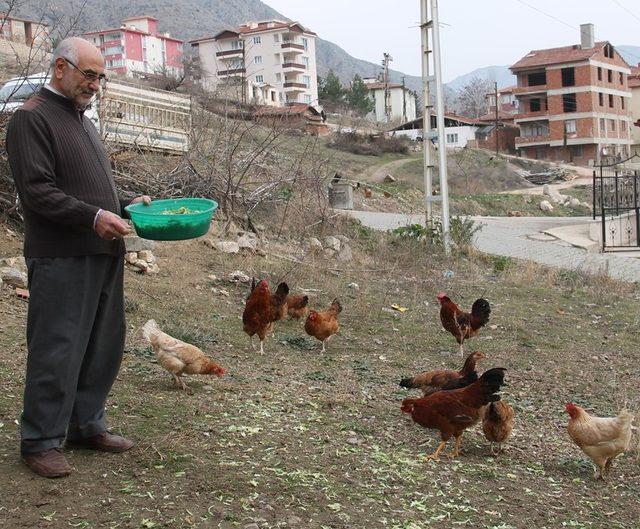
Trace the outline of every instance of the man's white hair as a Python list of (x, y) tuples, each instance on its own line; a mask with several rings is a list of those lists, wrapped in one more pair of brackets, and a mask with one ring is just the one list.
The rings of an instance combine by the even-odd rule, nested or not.
[(58, 45), (53, 52), (51, 60), (50, 67), (53, 71), (57, 59), (60, 58), (71, 61), (76, 65), (78, 62), (77, 37), (69, 37), (62, 40)]

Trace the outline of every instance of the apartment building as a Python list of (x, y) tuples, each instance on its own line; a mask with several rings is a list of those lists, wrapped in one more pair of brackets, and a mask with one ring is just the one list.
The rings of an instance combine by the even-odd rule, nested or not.
[(578, 45), (532, 51), (509, 68), (518, 78), (515, 94), (520, 109), (513, 120), (520, 130), (520, 135), (516, 140), (516, 147), (521, 155), (532, 158), (574, 162), (585, 165), (617, 157), (627, 157), (630, 151), (632, 121), (630, 107), (631, 92), (628, 85), (629, 66), (609, 42), (594, 42), (594, 28), (592, 24), (584, 24), (580, 26), (582, 42)]
[(223, 31), (212, 37), (206, 37), (190, 41), (191, 46), (197, 50), (202, 74), (203, 88), (217, 93), (222, 97), (244, 102), (272, 106), (283, 106), (287, 104), (301, 103), (318, 105), (316, 54), (316, 34), (296, 22), (286, 22), (277, 20), (244, 23), (238, 28)]
[[(395, 83), (387, 83), (386, 87), (388, 90), (388, 100), (385, 105), (385, 84), (377, 78), (365, 78), (363, 80), (374, 103), (374, 109), (367, 117), (378, 122), (399, 122), (404, 123), (416, 119), (416, 94), (401, 84)], [(386, 105), (389, 105), (389, 117), (386, 113)]]
[(0, 39), (16, 42), (35, 48), (46, 50), (50, 49), (51, 45), (51, 40), (48, 25), (40, 21), (35, 21), (19, 18), (9, 15), (0, 12)]
[(178, 39), (172, 38), (169, 33), (158, 33), (158, 19), (148, 16), (125, 18), (121, 23), (121, 27), (105, 29), (84, 34), (84, 38), (95, 44), (99, 49), (105, 60), (105, 68), (130, 77), (148, 74), (178, 77), (182, 76), (184, 71), (183, 62), (183, 42)]
[(633, 123), (632, 128), (632, 154), (636, 154), (640, 155), (640, 63), (636, 66), (631, 68), (631, 73), (628, 77), (628, 86), (632, 93), (630, 104)]

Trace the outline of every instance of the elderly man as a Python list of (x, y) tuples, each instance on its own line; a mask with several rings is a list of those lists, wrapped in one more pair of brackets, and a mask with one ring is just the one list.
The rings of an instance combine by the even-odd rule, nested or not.
[(107, 154), (95, 127), (83, 113), (105, 79), (103, 58), (96, 47), (81, 38), (67, 38), (54, 51), (50, 83), (15, 112), (8, 127), (7, 146), (10, 164), (25, 218), (24, 254), (27, 262), (30, 296), (27, 324), (28, 357), (21, 428), (21, 458), (32, 471), (44, 477), (61, 477), (70, 474), (71, 468), (60, 449), (65, 438), (68, 447), (121, 452), (134, 446), (131, 441), (106, 431), (105, 402), (119, 369), (124, 347), (125, 331), (123, 284), (123, 237), (131, 230), (120, 216), (127, 203), (151, 200), (146, 196), (127, 201), (118, 197)]

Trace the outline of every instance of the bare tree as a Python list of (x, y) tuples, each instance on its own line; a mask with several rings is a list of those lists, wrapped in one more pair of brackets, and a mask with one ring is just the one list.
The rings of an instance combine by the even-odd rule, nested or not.
[(466, 85), (462, 89), (458, 97), (459, 107), (460, 114), (473, 118), (477, 118), (487, 113), (488, 107), (486, 95), (493, 90), (493, 83), (487, 79), (475, 77)]

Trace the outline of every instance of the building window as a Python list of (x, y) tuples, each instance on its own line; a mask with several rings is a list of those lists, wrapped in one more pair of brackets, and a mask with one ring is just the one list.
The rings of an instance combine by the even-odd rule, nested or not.
[(602, 69), (603, 68), (599, 67), (597, 69), (597, 75), (598, 81), (602, 81)]
[(625, 107), (625, 100), (624, 96), (622, 96), (620, 97), (621, 103), (621, 107), (624, 111)]
[(278, 35), (277, 33), (273, 35), (274, 41), (275, 43), (279, 43), (280, 42), (280, 38), (279, 33)]
[(575, 86), (575, 70), (572, 66), (567, 68), (562, 68), (561, 72), (562, 82), (562, 87), (571, 86)]
[(622, 132), (626, 132), (626, 122), (622, 120), (620, 122), (620, 129)]
[(310, 76), (306, 75), (304, 76), (302, 76), (302, 81), (308, 89), (310, 86)]
[(572, 145), (571, 148), (572, 156), (575, 157), (582, 157), (583, 155), (583, 146), (581, 145)]
[(614, 96), (611, 94), (609, 94), (608, 97), (608, 103), (610, 108), (613, 108), (614, 106)]
[(446, 134), (446, 142), (449, 144), (457, 144), (458, 142), (458, 135), (457, 133), (454, 133), (450, 134)]
[(607, 69), (607, 78), (609, 83), (612, 83), (613, 81), (613, 71), (609, 69), (608, 71)]
[(253, 39), (253, 44), (260, 44), (261, 42), (261, 37), (259, 36), (254, 36)]
[(576, 133), (576, 121), (574, 120), (566, 120), (564, 123), (564, 127), (565, 133), (569, 134), (572, 133)]
[(276, 53), (275, 55), (274, 53), (274, 64), (278, 65), (279, 63), (280, 65), (280, 54)]
[(238, 40), (235, 40), (231, 42), (231, 48), (234, 50), (239, 50), (243, 48), (243, 44), (242, 41)]
[(305, 94), (304, 97), (304, 102), (310, 105), (312, 100), (311, 95)]
[(562, 96), (563, 98), (563, 112), (567, 113), (570, 112), (577, 112), (577, 107), (576, 94), (566, 94)]
[(527, 78), (528, 82), (528, 86), (537, 86), (546, 84), (546, 72), (546, 71), (528, 74)]
[(309, 68), (309, 57), (302, 57), (302, 62), (306, 68)]
[(605, 134), (606, 134), (606, 122), (605, 118), (600, 118), (599, 121), (599, 125), (600, 133)]
[(610, 119), (610, 130), (612, 131), (616, 131), (616, 120), (614, 119)]
[(280, 73), (276, 73), (275, 76), (276, 82), (280, 83), (281, 81), (281, 75)]
[(308, 51), (308, 39), (306, 38), (302, 38), (302, 44), (304, 48), (305, 51)]
[(263, 83), (264, 81), (264, 76), (262, 75), (256, 75), (256, 82), (259, 83)]
[(254, 59), (254, 64), (262, 64), (262, 56), (255, 56)]
[(624, 85), (624, 80), (623, 73), (621, 72), (619, 72), (619, 81), (620, 85)]
[(535, 98), (530, 100), (530, 112), (537, 112), (541, 110), (541, 101), (539, 98)]
[(604, 49), (604, 53), (605, 57), (613, 59), (614, 58), (613, 47), (609, 44), (607, 44)]
[(599, 103), (600, 106), (604, 106), (604, 95), (603, 93), (599, 93), (598, 95)]

